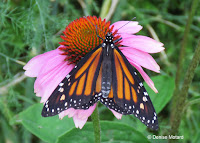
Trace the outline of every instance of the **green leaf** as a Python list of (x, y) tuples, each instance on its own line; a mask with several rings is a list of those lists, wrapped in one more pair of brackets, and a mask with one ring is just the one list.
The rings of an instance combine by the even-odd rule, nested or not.
[(20, 123), (28, 130), (43, 140), (47, 142), (51, 142), (53, 143), (57, 140), (58, 136), (59, 136), (65, 133), (70, 130), (74, 127), (73, 119), (72, 118), (68, 118), (66, 117), (61, 120), (56, 116), (45, 118), (41, 116), (41, 113), (43, 105), (41, 104), (35, 104), (24, 111), (15, 116), (11, 121), (11, 124), (15, 124)]
[[(125, 124), (113, 122), (106, 121), (102, 121), (100, 122), (101, 128), (101, 142), (106, 142), (119, 143), (117, 142), (124, 143), (129, 143), (136, 142), (149, 143), (149, 141), (144, 135), (133, 128)], [(82, 130), (78, 129), (75, 128), (63, 135), (58, 138), (57, 143), (86, 143), (91, 142), (93, 143), (94, 141), (93, 124), (91, 123), (87, 123), (83, 128)]]
[(156, 76), (151, 78), (153, 81), (158, 91), (158, 93), (155, 93), (145, 82), (144, 85), (148, 93), (153, 104), (157, 114), (165, 107), (167, 103), (171, 100), (175, 86), (174, 78), (164, 75), (160, 75), (162, 76)]

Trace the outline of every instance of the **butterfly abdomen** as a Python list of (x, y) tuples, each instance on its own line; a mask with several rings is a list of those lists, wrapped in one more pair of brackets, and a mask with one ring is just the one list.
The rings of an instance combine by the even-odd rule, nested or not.
[(112, 53), (113, 51), (111, 50), (113, 50), (110, 45), (110, 44), (103, 43), (102, 45), (103, 49), (103, 53), (102, 68), (102, 76), (101, 89), (102, 97), (107, 98), (109, 94), (111, 89), (112, 79)]

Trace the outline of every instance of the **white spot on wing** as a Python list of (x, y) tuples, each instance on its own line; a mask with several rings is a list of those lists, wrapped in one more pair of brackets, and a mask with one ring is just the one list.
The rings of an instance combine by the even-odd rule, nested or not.
[(148, 93), (146, 92), (144, 92), (144, 95), (148, 96)]
[(64, 84), (65, 83), (60, 83), (59, 86), (63, 86)]
[(58, 91), (63, 92), (64, 90), (64, 88), (60, 87), (58, 90)]
[(139, 84), (141, 88), (143, 85), (143, 83), (141, 82)]
[(66, 77), (68, 79), (70, 77), (69, 73)]
[(143, 97), (143, 101), (146, 102), (147, 100), (147, 99), (144, 95)]

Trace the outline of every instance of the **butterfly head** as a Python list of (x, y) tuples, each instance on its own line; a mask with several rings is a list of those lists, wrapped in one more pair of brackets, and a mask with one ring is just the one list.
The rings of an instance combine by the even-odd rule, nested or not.
[(113, 43), (113, 36), (111, 32), (108, 32), (105, 37), (105, 38), (104, 42), (107, 43)]

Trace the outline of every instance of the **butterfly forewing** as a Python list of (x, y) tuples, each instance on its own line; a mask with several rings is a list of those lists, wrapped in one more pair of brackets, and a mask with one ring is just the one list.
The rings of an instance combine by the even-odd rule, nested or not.
[(74, 68), (61, 82), (53, 92), (52, 94), (47, 101), (46, 101), (42, 111), (42, 116), (46, 117), (55, 115), (66, 109), (70, 108), (79, 109), (87, 109), (91, 106), (96, 102), (97, 102), (97, 98), (95, 95), (96, 81), (98, 76), (102, 61), (102, 47), (101, 46), (97, 47), (83, 58)]
[(144, 87), (137, 74), (131, 65), (121, 51), (115, 46), (114, 50), (113, 51), (113, 65), (112, 63), (113, 75), (112, 82), (113, 96), (115, 103), (123, 109), (122, 111), (114, 109), (116, 111), (122, 114), (133, 114), (139, 119), (146, 125), (151, 128), (155, 130), (158, 129), (158, 123), (156, 113), (151, 101), (145, 88)]

